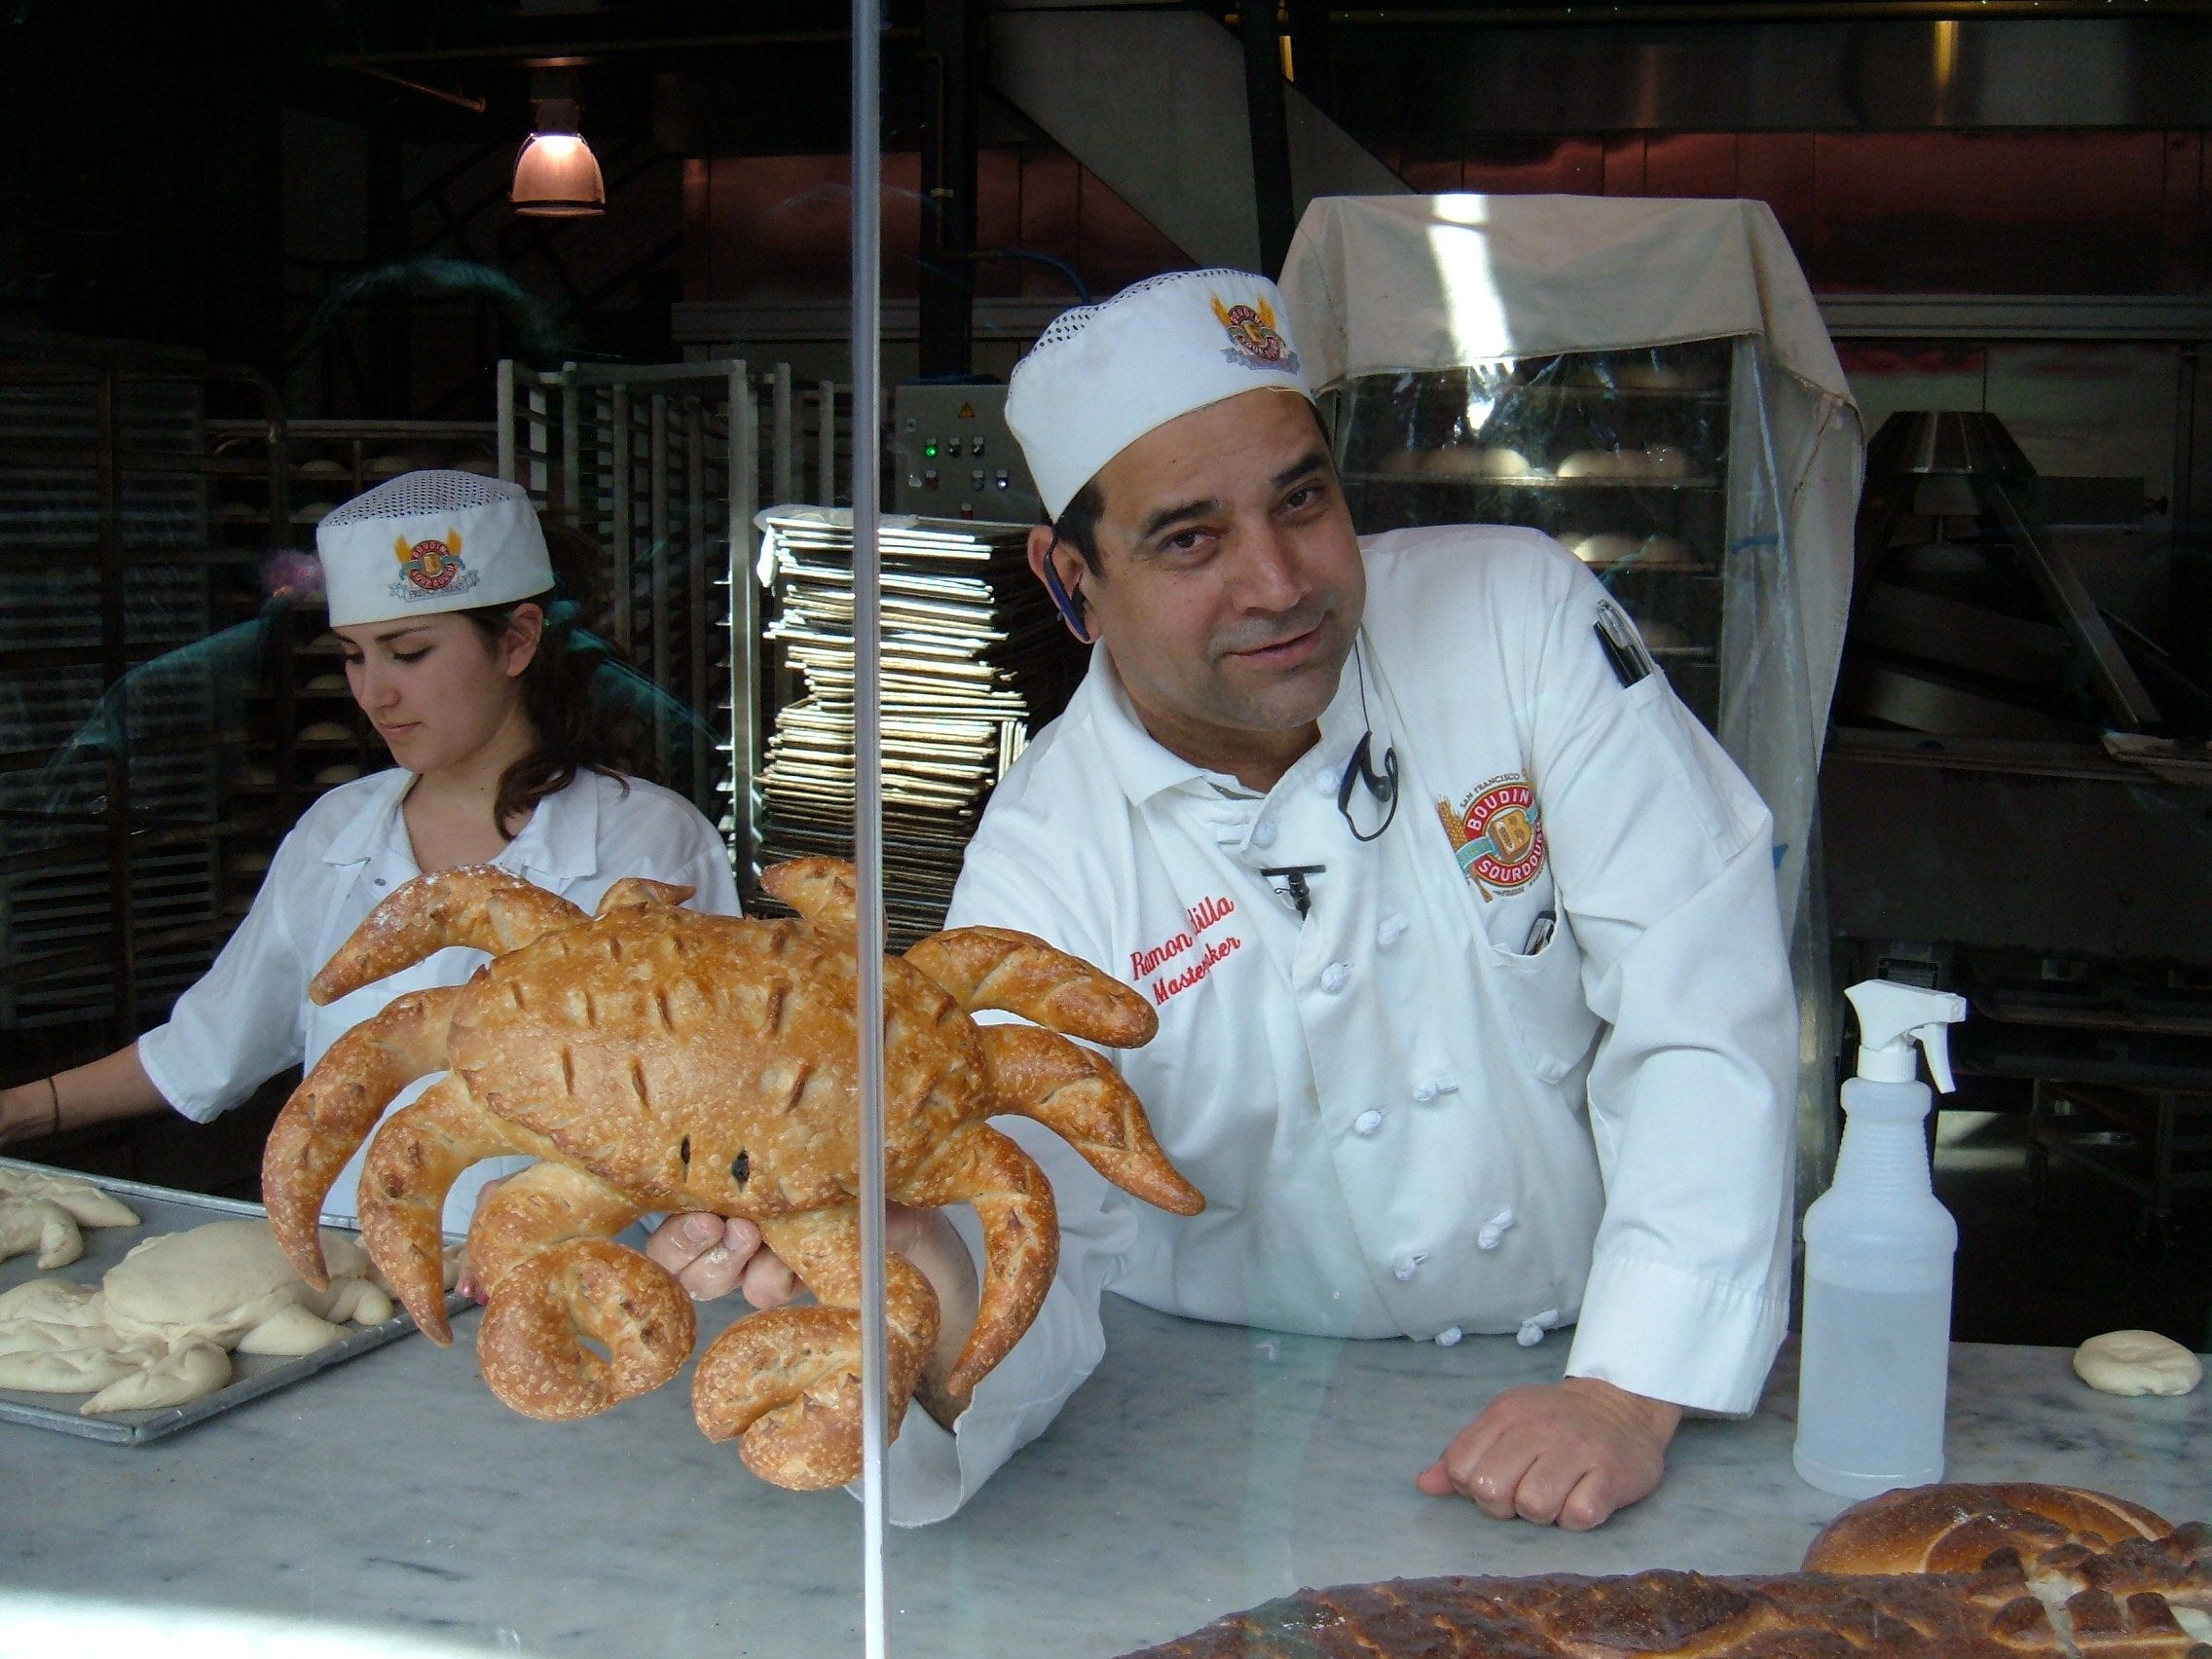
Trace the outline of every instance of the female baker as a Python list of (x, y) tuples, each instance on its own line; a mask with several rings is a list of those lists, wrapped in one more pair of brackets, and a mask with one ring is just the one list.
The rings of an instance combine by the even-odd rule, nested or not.
[[(322, 1008), (306, 1001), (305, 985), (382, 898), (419, 873), (489, 862), (590, 908), (616, 878), (639, 875), (696, 889), (695, 908), (737, 913), (731, 863), (715, 829), (682, 796), (615, 770), (605, 719), (594, 718), (587, 683), (609, 663), (606, 648), (574, 629), (575, 604), (560, 599), (546, 535), (522, 489), (463, 472), (421, 471), (394, 478), (331, 512), (316, 533), (330, 613), (353, 697), (391, 751), (396, 766), (337, 788), (315, 800), (281, 843), (250, 911), (204, 977), (179, 998), (167, 1022), (92, 1063), (0, 1092), (0, 1144), (169, 1108), (203, 1123), (233, 1107), (288, 1065), (313, 1065), (337, 1037), (408, 990), (464, 982), (485, 955), (455, 946)], [(477, 1164), (452, 1189), (445, 1226), (464, 1231), (485, 1183), (529, 1161), (505, 1158)], [(352, 1216), (362, 1154), (357, 1152), (325, 1201), (328, 1215)], [(397, 1096), (393, 1109), (420, 1094), (424, 1079)]]

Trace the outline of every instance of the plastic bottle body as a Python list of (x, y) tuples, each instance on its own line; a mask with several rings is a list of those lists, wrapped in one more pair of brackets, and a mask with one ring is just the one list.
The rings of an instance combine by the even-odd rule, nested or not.
[(1932, 1193), (1921, 1124), (1932, 1099), (1924, 1086), (1855, 1079), (1843, 1088), (1849, 1120), (1834, 1185), (1807, 1213), (1798, 1429), (1794, 1460), (1800, 1476), (1823, 1491), (1857, 1499), (1899, 1486), (1932, 1483), (1941, 1477), (1956, 1225)]

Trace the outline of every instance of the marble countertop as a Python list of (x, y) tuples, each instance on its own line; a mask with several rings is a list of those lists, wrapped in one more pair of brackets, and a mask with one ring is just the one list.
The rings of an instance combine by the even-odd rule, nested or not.
[[(41, 1620), (186, 1619), (366, 1641), (366, 1650), (629, 1656), (859, 1654), (861, 1506), (843, 1493), (790, 1494), (762, 1485), (691, 1424), (684, 1379), (579, 1425), (538, 1425), (499, 1407), (476, 1377), (471, 1314), (450, 1351), (411, 1337), (169, 1438), (133, 1450), (0, 1422), (0, 1651)], [(1715, 1572), (1788, 1570), (1840, 1502), (1800, 1484), (1790, 1467), (1794, 1365), (1787, 1350), (1755, 1419), (1684, 1424), (1660, 1493), (1590, 1535), (1491, 1522), (1463, 1500), (1423, 1498), (1412, 1477), (1497, 1388), (1555, 1378), (1567, 1345), (1342, 1343), (1180, 1321), (1108, 1298), (1109, 1357), (1048, 1434), (1016, 1457), (950, 1523), (893, 1535), (889, 1566), (897, 1655), (1108, 1655), (1172, 1636), (1300, 1585), (1448, 1572), (1622, 1571), (1667, 1565)], [(2078, 1383), (2061, 1349), (1961, 1346), (1953, 1351), (1949, 1478), (2030, 1478), (2098, 1486), (2186, 1520), (2212, 1513), (2212, 1398), (2111, 1399)]]

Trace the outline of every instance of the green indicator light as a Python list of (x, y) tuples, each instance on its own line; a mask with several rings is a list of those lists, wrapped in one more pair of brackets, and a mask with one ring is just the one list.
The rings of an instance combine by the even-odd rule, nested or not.
[(924, 443), (923, 452), (925, 457), (935, 459), (939, 454), (939, 446), (935, 441)]

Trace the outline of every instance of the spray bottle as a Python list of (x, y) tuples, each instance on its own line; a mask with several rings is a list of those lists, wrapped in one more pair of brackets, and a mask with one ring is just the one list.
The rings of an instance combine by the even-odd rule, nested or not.
[(1923, 1125), (1933, 1100), (1917, 1077), (1915, 1043), (1923, 1050), (1936, 1088), (1951, 1091), (1946, 1027), (1965, 1017), (1967, 1004), (1957, 995), (1874, 979), (1849, 987), (1861, 1029), (1857, 1075), (1841, 1088), (1847, 1122), (1832, 1185), (1804, 1217), (1805, 1260), (1796, 1468), (1808, 1484), (1857, 1500), (1895, 1487), (1932, 1483), (1941, 1479), (1953, 1266), (1958, 1227), (1934, 1194)]

